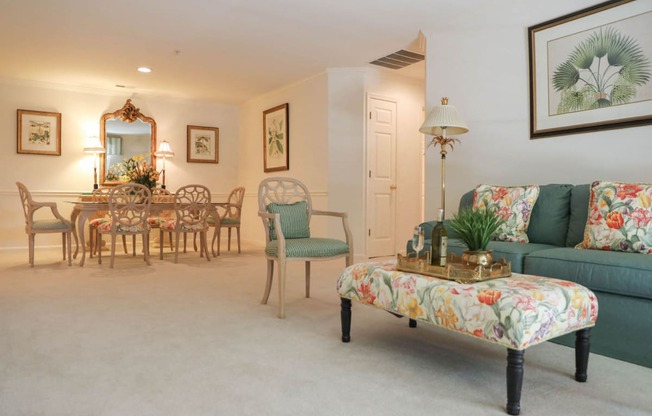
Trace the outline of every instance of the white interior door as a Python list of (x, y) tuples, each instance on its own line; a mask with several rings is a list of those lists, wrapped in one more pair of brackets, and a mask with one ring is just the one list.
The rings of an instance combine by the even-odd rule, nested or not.
[(367, 253), (368, 257), (389, 256), (395, 254), (396, 193), (396, 137), (397, 127), (396, 102), (390, 100), (369, 96), (367, 100), (368, 115), (367, 132), (367, 168), (368, 172), (367, 187)]

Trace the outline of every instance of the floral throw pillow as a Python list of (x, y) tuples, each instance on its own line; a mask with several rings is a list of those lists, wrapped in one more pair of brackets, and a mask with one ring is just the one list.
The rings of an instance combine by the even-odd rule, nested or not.
[(651, 206), (652, 192), (652, 184), (611, 182), (607, 181), (594, 181), (591, 187), (588, 218), (584, 233), (584, 240), (575, 247), (585, 249), (595, 249), (652, 254), (652, 210)]
[(489, 209), (493, 210), (501, 217), (505, 219), (505, 223), (501, 227), (496, 234), (494, 240), (515, 242), (528, 243), (527, 229), (529, 225), (532, 209), (539, 195), (539, 185), (513, 186), (501, 186), (479, 185), (474, 192), (474, 196), (473, 207), (479, 209)]

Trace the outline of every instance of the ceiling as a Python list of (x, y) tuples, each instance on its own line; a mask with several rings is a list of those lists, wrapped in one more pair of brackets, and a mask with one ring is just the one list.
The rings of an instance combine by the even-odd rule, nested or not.
[[(195, 100), (237, 104), (275, 89), (322, 72), (327, 68), (366, 66), (369, 62), (409, 46), (418, 38), (420, 30), (431, 28), (441, 21), (450, 22), (484, 0), (449, 1), (445, 0), (248, 0), (113, 0), (109, 2), (74, 0), (0, 0), (3, 12), (0, 16), (0, 79), (44, 83), (100, 90), (127, 90), (136, 93)], [(152, 68), (152, 73), (144, 74), (135, 71), (140, 65)], [(406, 74), (423, 73), (407, 66)]]

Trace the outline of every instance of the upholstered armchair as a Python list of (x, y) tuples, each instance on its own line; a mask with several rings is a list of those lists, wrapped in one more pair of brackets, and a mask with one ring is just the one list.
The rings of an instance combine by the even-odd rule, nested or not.
[[(279, 294), (278, 317), (285, 318), (284, 301), (285, 303), (286, 265), (288, 261), (305, 261), (305, 272), (306, 298), (310, 297), (310, 261), (330, 260), (345, 257), (346, 267), (353, 263), (353, 243), (347, 220), (347, 213), (313, 210), (310, 194), (306, 186), (295, 178), (273, 177), (261, 181), (258, 192), (259, 214), (262, 220), (266, 236), (267, 281), (262, 301), (266, 305), (270, 294), (273, 277), (274, 261), (278, 262), (278, 281)], [(311, 217), (316, 215), (341, 218), (345, 241), (328, 238), (320, 238), (312, 236), (310, 230)]]
[[(37, 202), (33, 200), (31, 194), (25, 185), (20, 182), (15, 182), (18, 188), (25, 219), (25, 230), (28, 235), (29, 255), (29, 263), (32, 268), (34, 265), (34, 247), (36, 234), (53, 233), (62, 233), (62, 239), (63, 259), (68, 259), (68, 265), (71, 266), (71, 239), (73, 227), (70, 221), (66, 220), (59, 212), (55, 202)], [(54, 218), (44, 219), (34, 219), (35, 212), (42, 208), (49, 208)]]

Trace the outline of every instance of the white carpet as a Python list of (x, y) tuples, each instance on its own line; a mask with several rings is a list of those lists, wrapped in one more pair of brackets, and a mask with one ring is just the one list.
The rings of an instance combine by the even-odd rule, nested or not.
[[(61, 262), (58, 250), (36, 249), (36, 268), (27, 267), (27, 252), (0, 253), (0, 416), (34, 415), (61, 416), (258, 415), (500, 415), (504, 414), (506, 350), (424, 324), (411, 330), (406, 321), (379, 310), (353, 303), (352, 342), (344, 345), (340, 340), (340, 310), (335, 284), (345, 260), (313, 263), (312, 298), (304, 298), (303, 263), (290, 266), (285, 320), (276, 319), (277, 289), (275, 284), (269, 305), (260, 305), (265, 276), (265, 262), (260, 248), (245, 246), (243, 254), (227, 253), (209, 263), (193, 252), (181, 256), (177, 265), (169, 253), (163, 262), (156, 257), (148, 268), (140, 257), (118, 256), (114, 270), (89, 258), (84, 269)], [(526, 351), (524, 383), (522, 393), (522, 415), (652, 415), (652, 370), (594, 354), (590, 357), (588, 383), (574, 382), (574, 350), (549, 342)]]

